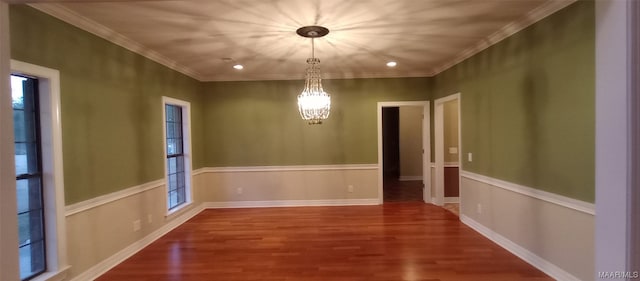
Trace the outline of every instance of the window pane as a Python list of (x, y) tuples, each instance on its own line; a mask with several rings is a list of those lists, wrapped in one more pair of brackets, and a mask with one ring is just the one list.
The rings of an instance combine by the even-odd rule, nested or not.
[(167, 121), (174, 121), (174, 113), (173, 106), (169, 105), (166, 105), (165, 107), (166, 113), (165, 111)]
[(45, 270), (45, 262), (44, 243), (41, 241), (25, 246), (19, 249), (20, 261), (20, 275), (21, 279), (25, 279), (32, 276)]
[(30, 278), (46, 270), (45, 257), (44, 223), (41, 162), (38, 126), (38, 118), (37, 79), (12, 76), (12, 89), (15, 142), (16, 193), (17, 207), (20, 273), (22, 279)]
[(24, 108), (23, 101), (23, 82), (27, 78), (12, 75), (11, 78), (11, 84), (12, 100), (13, 108)]
[(38, 156), (39, 158), (38, 144), (34, 142), (28, 143), (15, 143), (15, 161), (16, 175), (31, 174), (38, 173), (40, 168)]
[(185, 189), (183, 188), (181, 188), (176, 191), (177, 195), (177, 198), (178, 204), (181, 204), (185, 202), (185, 196), (186, 198)]
[(15, 141), (18, 142), (22, 142), (26, 141), (25, 122), (25, 117), (24, 110), (18, 110), (14, 109), (13, 111), (14, 125), (14, 129)]
[(175, 119), (174, 119), (176, 123), (181, 123), (182, 121), (182, 112), (181, 107), (176, 106), (175, 105), (174, 110)]
[(26, 150), (28, 174), (29, 173), (31, 174), (38, 173), (40, 169), (39, 164), (39, 157), (38, 143), (33, 142), (31, 143), (26, 144)]
[(177, 138), (181, 138), (182, 136), (182, 124), (180, 123), (174, 123), (174, 133)]
[(23, 213), (30, 210), (41, 209), (42, 207), (42, 196), (41, 192), (40, 177), (35, 177), (37, 178), (24, 179), (16, 181), (17, 193), (17, 213)]
[(178, 156), (177, 158), (176, 156), (177, 162), (177, 167), (176, 172), (184, 172), (184, 165), (185, 159), (184, 161), (184, 156)]
[(176, 139), (170, 138), (168, 139), (167, 140), (167, 155), (172, 155), (176, 154)]
[(32, 210), (41, 209), (43, 208), (42, 203), (42, 198), (41, 178), (39, 177), (33, 177), (35, 178), (31, 178), (28, 180), (29, 188), (29, 209)]
[(44, 270), (45, 260), (45, 254), (44, 243), (43, 241), (39, 241), (34, 243), (31, 245), (31, 268), (32, 272), (39, 272)]
[(18, 215), (19, 235), (19, 245), (21, 246), (35, 242), (44, 239), (42, 221), (43, 223), (41, 208)]
[(177, 199), (177, 195), (176, 191), (170, 191), (169, 194), (168, 198), (169, 202), (169, 209), (171, 209), (176, 206), (177, 206), (178, 202)]
[(28, 173), (27, 155), (25, 154), (27, 153), (26, 144), (22, 143), (16, 143), (15, 146), (15, 155), (16, 175), (20, 175)]
[(177, 138), (175, 144), (176, 146), (175, 151), (176, 149), (176, 154), (183, 154), (182, 138), (181, 140), (181, 138)]
[(171, 122), (170, 122), (168, 123), (167, 124), (167, 138), (171, 138), (172, 139), (176, 138), (176, 134), (175, 123)]
[(177, 187), (177, 176), (174, 174), (170, 174), (169, 177), (169, 190), (175, 190)]
[(25, 212), (29, 210), (29, 186), (28, 181), (29, 180), (25, 179), (23, 180), (19, 180), (16, 182), (17, 192), (17, 213), (21, 213)]
[(19, 240), (19, 245), (22, 245), (30, 243), (31, 239), (30, 224), (31, 220), (30, 222), (29, 212), (21, 214), (19, 216), (18, 214)]
[(20, 277), (21, 279), (25, 279), (30, 276), (34, 274), (34, 273), (31, 269), (31, 247), (32, 246), (28, 245), (27, 246), (20, 248), (19, 249), (19, 256), (20, 262), (19, 260), (20, 268)]
[(183, 145), (184, 142), (183, 135), (182, 116), (183, 108), (175, 105), (165, 105), (165, 110), (166, 118), (165, 123), (167, 160), (167, 201), (170, 209), (175, 208), (186, 201), (186, 188), (184, 172), (185, 166), (184, 157), (179, 155), (184, 154)]
[(185, 179), (184, 172), (179, 172), (177, 175), (178, 182), (177, 183), (177, 188), (184, 188), (185, 186)]
[(44, 239), (44, 233), (43, 224), (42, 209), (37, 209), (29, 212), (30, 226), (30, 232), (31, 230), (30, 236), (31, 242), (42, 240)]
[[(35, 113), (31, 111), (21, 110), (14, 110), (14, 131), (16, 134), (15, 142), (32, 142), (36, 141), (35, 136), (36, 131), (35, 118)], [(21, 126), (21, 128), (16, 128), (17, 126)]]
[(173, 127), (173, 123), (169, 122), (166, 123), (166, 128), (167, 138), (174, 138), (175, 136)]
[(176, 162), (177, 161), (176, 157), (170, 157), (172, 158), (168, 158), (167, 168), (168, 170), (168, 174), (176, 173), (177, 171), (177, 166), (178, 166)]

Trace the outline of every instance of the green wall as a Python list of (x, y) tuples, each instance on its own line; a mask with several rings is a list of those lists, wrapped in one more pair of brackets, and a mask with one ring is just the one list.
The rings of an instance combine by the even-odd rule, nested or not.
[[(463, 165), (465, 170), (563, 195), (588, 202), (594, 202), (595, 92), (595, 42), (594, 1), (579, 1), (444, 72), (434, 77), (434, 99), (461, 91), (461, 102)], [(467, 153), (473, 153), (473, 162), (467, 162)]]
[[(377, 138), (376, 103), (382, 101), (431, 100), (461, 91), (463, 166), (466, 170), (590, 202), (594, 201), (594, 78), (595, 57), (594, 5), (592, 1), (580, 1), (432, 78), (342, 79), (324, 80), (324, 87), (332, 96), (333, 109), (330, 118), (322, 125), (309, 126), (298, 116), (296, 98), (303, 86), (303, 81), (200, 82), (26, 6), (12, 5), (10, 9), (12, 58), (61, 70), (63, 137), (66, 203), (70, 204), (154, 180), (163, 178), (161, 99), (163, 95), (192, 101), (193, 168), (208, 167), (274, 165), (364, 164), (377, 163)], [(474, 162), (466, 162), (467, 152), (474, 153)]]
[(192, 102), (193, 168), (203, 167), (202, 148), (202, 136), (201, 83), (184, 75), (29, 7), (21, 5), (10, 5), (11, 55), (13, 59), (60, 70), (65, 190), (66, 204), (70, 204), (162, 178), (164, 174), (162, 127), (162, 109), (161, 96), (169, 96)]
[(330, 117), (321, 125), (309, 125), (301, 119), (297, 110), (297, 97), (304, 85), (303, 81), (208, 82), (205, 86), (204, 116), (206, 152), (205, 165), (210, 167), (231, 166), (354, 164), (368, 164), (377, 163), (377, 101), (404, 101), (427, 100), (431, 78), (386, 78), (384, 79), (349, 79), (323, 80), (324, 90), (331, 94), (332, 108)]

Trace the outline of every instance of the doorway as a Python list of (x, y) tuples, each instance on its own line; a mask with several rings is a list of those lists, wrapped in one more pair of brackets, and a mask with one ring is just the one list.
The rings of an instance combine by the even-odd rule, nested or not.
[(416, 102), (378, 102), (378, 109), (378, 193), (379, 203), (398, 201), (417, 201), (430, 202), (431, 176), (429, 168), (430, 158), (430, 129), (429, 101), (418, 101)]
[(435, 155), (434, 172), (435, 186), (433, 202), (435, 205), (442, 206), (449, 204), (453, 205), (446, 208), (454, 209), (459, 208), (460, 196), (459, 196), (461, 152), (460, 119), (460, 94), (458, 93), (443, 98), (437, 99), (434, 105), (434, 145)]

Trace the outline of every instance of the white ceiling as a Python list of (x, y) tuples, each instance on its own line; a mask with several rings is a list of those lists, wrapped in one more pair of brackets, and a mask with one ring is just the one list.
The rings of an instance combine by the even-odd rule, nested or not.
[[(316, 57), (320, 58), (323, 78), (397, 77), (432, 76), (530, 24), (570, 4), (576, 0), (313, 0), (186, 0), (182, 1), (136, 1), (39, 3), (32, 6), (144, 55), (202, 81), (303, 79), (306, 59), (311, 53), (311, 41), (296, 34), (296, 28), (307, 25), (323, 25), (331, 30), (327, 36), (316, 40)], [(245, 69), (239, 71), (232, 68), (235, 62), (243, 64)], [(397, 67), (389, 68), (384, 64), (392, 60), (398, 63)]]

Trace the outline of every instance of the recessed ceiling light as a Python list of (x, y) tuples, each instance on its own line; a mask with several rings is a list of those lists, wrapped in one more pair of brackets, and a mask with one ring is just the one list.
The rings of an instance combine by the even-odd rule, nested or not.
[(394, 61), (390, 61), (385, 64), (389, 67), (394, 67), (398, 64)]
[(243, 65), (239, 64), (237, 64), (232, 67), (237, 70), (242, 70), (244, 68)]

